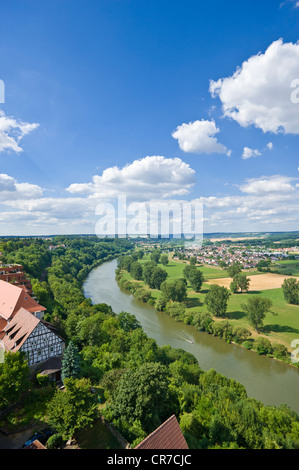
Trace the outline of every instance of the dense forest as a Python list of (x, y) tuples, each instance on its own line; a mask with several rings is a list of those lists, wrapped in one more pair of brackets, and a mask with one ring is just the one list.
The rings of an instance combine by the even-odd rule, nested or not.
[[(105, 261), (132, 252), (135, 243), (122, 239), (109, 239), (101, 240), (94, 237), (56, 237), (51, 240), (35, 239), (2, 239), (0, 246), (3, 261), (21, 263), (31, 278), (36, 298), (48, 309), (45, 319), (53, 323), (66, 341), (66, 347), (63, 373), (66, 389), (62, 391), (42, 383), (43, 396), (47, 396), (45, 415), (48, 422), (62, 440), (70, 437), (79, 429), (91, 423), (99, 413), (112, 423), (133, 447), (174, 413), (178, 417), (180, 426), (191, 449), (217, 448), (248, 449), (299, 449), (299, 418), (286, 404), (279, 407), (267, 406), (247, 396), (245, 388), (240, 384), (212, 370), (204, 372), (193, 355), (181, 350), (176, 350), (168, 346), (158, 347), (157, 343), (145, 334), (136, 318), (127, 311), (116, 315), (107, 304), (94, 304), (83, 296), (82, 284), (91, 269)], [(30, 393), (36, 398), (38, 392), (33, 384), (28, 383), (24, 361), (16, 355), (15, 361), (23, 371), (24, 382), (8, 401), (8, 379), (11, 368), (0, 365), (0, 408), (20, 400), (30, 400)], [(97, 407), (96, 398), (90, 395), (90, 386), (101, 390), (101, 408)], [(79, 407), (74, 407), (74, 396), (86, 404)], [(55, 249), (49, 251), (49, 245), (54, 245)], [(14, 361), (8, 353), (8, 362)]]

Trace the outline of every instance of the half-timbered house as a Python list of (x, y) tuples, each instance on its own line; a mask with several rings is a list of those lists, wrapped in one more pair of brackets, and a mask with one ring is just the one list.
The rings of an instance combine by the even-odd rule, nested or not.
[(36, 317), (22, 307), (7, 324), (0, 333), (0, 346), (7, 351), (24, 351), (29, 367), (48, 360), (49, 358), (54, 357), (61, 356), (64, 348), (64, 341), (57, 333), (53, 331), (53, 326), (50, 328), (48, 323)]

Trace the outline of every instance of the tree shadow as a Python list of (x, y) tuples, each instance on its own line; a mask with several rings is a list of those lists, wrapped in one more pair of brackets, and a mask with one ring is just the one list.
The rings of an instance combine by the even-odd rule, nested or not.
[(241, 311), (235, 311), (231, 312), (227, 312), (226, 314), (226, 317), (227, 319), (236, 320), (243, 318), (246, 316), (245, 312)]
[(209, 291), (209, 289), (201, 289), (200, 292), (202, 294), (207, 294)]
[(185, 300), (185, 305), (186, 303), (187, 308), (191, 308), (198, 307), (203, 305), (203, 303), (198, 297), (190, 298), (190, 297)]
[(268, 333), (268, 334), (272, 332), (281, 333), (294, 333), (299, 334), (299, 329), (290, 327), (291, 326), (286, 326), (275, 324), (270, 324), (266, 325), (265, 325), (259, 330), (262, 332), (266, 334)]

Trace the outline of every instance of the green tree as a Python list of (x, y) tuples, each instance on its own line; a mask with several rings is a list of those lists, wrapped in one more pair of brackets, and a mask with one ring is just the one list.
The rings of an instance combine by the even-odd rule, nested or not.
[(185, 304), (179, 302), (175, 302), (171, 301), (166, 304), (165, 311), (167, 314), (177, 319), (178, 320), (183, 321), (185, 316), (186, 308)]
[(199, 292), (201, 288), (204, 278), (203, 273), (193, 265), (188, 265), (184, 268), (183, 273), (184, 277), (188, 280), (191, 287), (191, 288), (195, 290), (195, 292)]
[(148, 285), (150, 285), (153, 271), (157, 266), (157, 265), (155, 262), (149, 261), (143, 264), (143, 278), (144, 282)]
[(159, 263), (161, 253), (159, 249), (157, 249), (153, 251), (152, 252), (150, 255), (150, 260), (156, 263)]
[(0, 409), (16, 402), (19, 400), (24, 392), (28, 391), (29, 387), (29, 383), (30, 369), (25, 358), (24, 353), (18, 351), (16, 352), (5, 352), (4, 357), (4, 362), (0, 364)]
[(233, 288), (237, 288), (237, 290), (235, 292), (239, 290), (240, 288), (241, 292), (247, 292), (249, 289), (250, 280), (247, 277), (245, 273), (238, 273), (233, 277), (233, 281), (231, 284), (231, 289)]
[(132, 277), (136, 280), (141, 280), (142, 278), (143, 272), (142, 265), (137, 261), (135, 261), (131, 263), (130, 268), (130, 273)]
[(160, 289), (161, 284), (166, 280), (167, 276), (168, 275), (166, 271), (158, 266), (157, 266), (153, 269), (149, 284), (150, 287), (156, 289)]
[(209, 312), (215, 316), (220, 317), (225, 316), (227, 310), (227, 306), (230, 294), (227, 288), (215, 284), (211, 286), (211, 287), (205, 298), (205, 303)]
[(237, 281), (235, 280), (233, 280), (230, 284), (230, 291), (233, 293), (237, 293), (239, 288), (238, 285)]
[(187, 290), (186, 281), (183, 279), (177, 279), (172, 282), (167, 282), (165, 281), (161, 284), (160, 289), (163, 294), (164, 299), (168, 301), (173, 300), (171, 301), (182, 302), (186, 300), (187, 294)]
[(166, 254), (162, 254), (160, 258), (160, 262), (165, 266), (169, 263), (168, 255)]
[(95, 397), (91, 392), (91, 385), (89, 379), (78, 379), (70, 378), (65, 380), (65, 390), (62, 391), (57, 389), (54, 396), (48, 405), (47, 411), (48, 419), (48, 424), (54, 429), (66, 440), (72, 438), (77, 430), (84, 428), (93, 422), (97, 415), (97, 402)]
[(141, 328), (141, 326), (140, 322), (136, 319), (135, 315), (123, 311), (118, 314), (118, 318), (120, 326), (125, 332), (129, 332), (134, 330), (137, 328)]
[(152, 431), (174, 412), (169, 386), (168, 371), (166, 367), (158, 363), (145, 363), (135, 370), (127, 370), (121, 377), (118, 383), (117, 389), (113, 395), (112, 408), (114, 417), (125, 421), (132, 424), (137, 420), (140, 421), (142, 428), (148, 433)]
[(67, 379), (73, 377), (78, 378), (80, 374), (80, 358), (78, 349), (71, 340), (68, 345), (65, 349), (63, 354), (62, 363), (61, 377), (63, 382)]
[(272, 306), (272, 302), (270, 299), (257, 296), (253, 296), (248, 299), (247, 303), (241, 305), (241, 306), (246, 314), (249, 322), (255, 329), (257, 332), (263, 326), (263, 322), (265, 318), (267, 312), (269, 312)]
[(241, 273), (242, 269), (242, 265), (239, 263), (236, 262), (227, 268), (228, 276), (234, 278), (235, 275)]
[(272, 353), (273, 349), (270, 341), (266, 338), (261, 337), (257, 339), (254, 344), (254, 348), (257, 352), (259, 355), (270, 354)]
[(291, 304), (298, 305), (299, 303), (299, 281), (296, 280), (296, 278), (286, 278), (283, 283), (282, 286), (284, 297), (287, 302)]

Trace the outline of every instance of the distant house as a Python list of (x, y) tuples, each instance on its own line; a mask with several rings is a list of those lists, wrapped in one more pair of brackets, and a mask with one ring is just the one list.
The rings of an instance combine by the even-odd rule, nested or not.
[(173, 449), (189, 449), (188, 445), (186, 441), (180, 428), (179, 424), (175, 415), (173, 415), (162, 424), (154, 431), (135, 447), (135, 449)]

